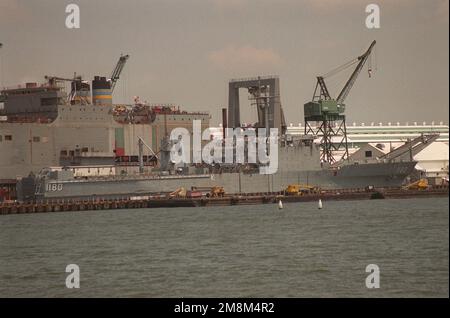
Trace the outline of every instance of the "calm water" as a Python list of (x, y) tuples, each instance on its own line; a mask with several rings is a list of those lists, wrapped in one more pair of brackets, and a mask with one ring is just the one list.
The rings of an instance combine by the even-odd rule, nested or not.
[[(280, 212), (276, 205), (194, 208), (124, 210), (0, 216), (0, 297), (51, 297), (56, 296), (71, 297), (90, 296), (161, 297), (350, 297), (413, 297), (449, 297), (449, 198), (425, 199), (324, 202), (324, 210), (317, 210), (317, 203), (300, 203), (286, 204)], [(81, 289), (67, 289), (65, 285), (65, 266), (71, 263), (79, 264), (81, 274)], [(377, 290), (365, 288), (365, 267), (372, 263), (377, 264), (381, 272), (381, 287)]]

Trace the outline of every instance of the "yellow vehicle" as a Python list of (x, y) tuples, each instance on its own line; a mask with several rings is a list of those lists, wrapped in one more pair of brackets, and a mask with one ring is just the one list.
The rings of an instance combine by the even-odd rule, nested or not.
[(429, 185), (428, 184), (428, 180), (426, 179), (421, 179), (417, 181), (409, 184), (403, 187), (404, 189), (409, 190), (424, 190), (428, 189)]
[(203, 193), (206, 197), (222, 197), (225, 195), (225, 191), (223, 187), (221, 186), (214, 186), (212, 187), (191, 187), (192, 191), (199, 191)]
[(187, 193), (185, 188), (183, 187), (182, 187), (168, 194), (168, 197), (171, 198), (175, 197), (182, 198), (186, 197), (186, 193)]
[(294, 184), (290, 184), (285, 190), (286, 194), (291, 195), (297, 195), (299, 193), (300, 189), (299, 185)]
[(300, 195), (318, 192), (319, 190), (317, 187), (309, 185), (301, 184), (290, 184), (285, 190), (286, 194), (289, 195)]
[(211, 188), (210, 195), (212, 197), (223, 197), (225, 194), (224, 188), (219, 186), (215, 186)]

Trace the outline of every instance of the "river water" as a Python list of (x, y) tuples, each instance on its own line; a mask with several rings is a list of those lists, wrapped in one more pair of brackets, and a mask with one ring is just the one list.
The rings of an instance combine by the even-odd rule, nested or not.
[[(449, 297), (449, 198), (324, 202), (322, 211), (317, 208), (317, 203), (286, 203), (281, 211), (276, 204), (264, 205), (198, 208), (147, 209), (71, 212), (0, 216), (0, 297), (418, 297)], [(80, 271), (80, 289), (68, 289), (65, 284), (67, 264), (78, 264)], [(368, 264), (376, 264), (380, 271), (380, 289), (367, 289), (365, 282), (368, 273), (364, 271)]]

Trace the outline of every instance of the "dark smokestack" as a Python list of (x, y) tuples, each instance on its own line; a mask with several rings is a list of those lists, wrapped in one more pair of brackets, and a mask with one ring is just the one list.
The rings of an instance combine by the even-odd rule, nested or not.
[(225, 140), (226, 135), (227, 121), (227, 110), (226, 108), (222, 108), (222, 118), (223, 134), (223, 139)]

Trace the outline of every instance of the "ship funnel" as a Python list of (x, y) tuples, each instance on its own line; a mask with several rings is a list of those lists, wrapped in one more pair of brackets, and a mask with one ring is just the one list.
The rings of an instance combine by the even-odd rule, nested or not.
[(95, 76), (93, 81), (92, 82), (92, 100), (94, 105), (104, 106), (107, 105), (112, 105), (112, 100), (111, 85), (110, 81), (107, 80), (106, 77)]

